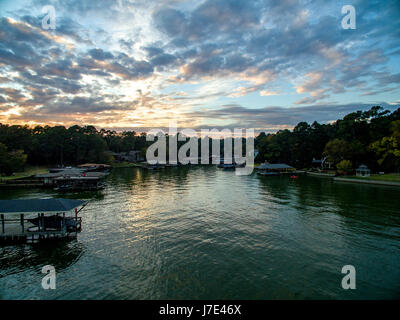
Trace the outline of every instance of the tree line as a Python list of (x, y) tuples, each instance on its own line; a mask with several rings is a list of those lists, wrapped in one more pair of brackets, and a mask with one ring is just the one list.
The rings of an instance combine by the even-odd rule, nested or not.
[[(298, 123), (293, 130), (281, 130), (273, 134), (267, 134), (263, 132), (255, 138), (255, 147), (259, 152), (255, 162), (268, 161), (272, 163), (283, 162), (298, 168), (310, 168), (313, 159), (320, 159), (324, 157), (335, 166), (343, 170), (350, 170), (361, 164), (365, 164), (373, 170), (398, 171), (400, 166), (400, 108), (392, 112), (375, 105), (369, 111), (357, 111), (349, 114), (333, 123), (323, 124), (316, 122), (309, 124), (305, 122)], [(139, 134), (134, 131), (118, 132), (104, 129), (98, 130), (93, 126), (81, 126), (75, 125), (68, 128), (61, 126), (28, 126), (0, 124), (0, 173), (7, 174), (22, 170), (26, 164), (33, 165), (74, 165), (87, 162), (102, 163), (110, 163), (114, 160), (111, 152), (125, 152), (133, 150), (140, 150), (144, 156), (147, 148), (154, 142), (146, 140), (146, 133)], [(186, 142), (178, 141), (178, 148)], [(220, 146), (222, 151), (224, 143), (222, 139)]]
[(74, 165), (87, 162), (94, 163), (110, 163), (113, 159), (112, 154), (108, 151), (119, 152), (124, 152), (132, 150), (144, 150), (148, 145), (145, 134), (138, 135), (133, 131), (127, 131), (120, 133), (110, 130), (98, 130), (93, 126), (80, 126), (76, 125), (66, 128), (63, 126), (40, 126), (30, 127), (28, 126), (0, 124), (0, 173), (7, 174), (22, 170), (25, 164), (34, 165), (45, 165), (49, 166), (58, 165)]
[(375, 106), (367, 111), (356, 111), (332, 123), (322, 124), (314, 121), (311, 125), (305, 122), (298, 123), (293, 130), (281, 130), (273, 134), (262, 133), (255, 138), (255, 146), (260, 151), (255, 161), (262, 162), (266, 160), (272, 163), (277, 162), (283, 162), (298, 168), (311, 168), (312, 160), (326, 158), (335, 167), (348, 172), (362, 164), (366, 165), (373, 171), (397, 172), (400, 168), (400, 108), (392, 112), (379, 106)]

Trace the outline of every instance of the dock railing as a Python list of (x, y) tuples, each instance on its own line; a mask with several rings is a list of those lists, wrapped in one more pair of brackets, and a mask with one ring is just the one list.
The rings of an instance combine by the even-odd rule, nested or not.
[[(72, 230), (67, 228), (66, 218), (65, 213), (63, 213), (60, 225), (60, 227), (50, 228), (46, 227), (45, 220), (45, 215), (42, 213), (38, 213), (38, 224), (36, 225), (31, 222), (32, 218), (29, 219), (25, 218), (24, 214), (20, 214), (19, 218), (11, 218), (7, 219), (4, 214), (0, 214), (0, 224), (1, 222), (0, 231), (0, 236), (17, 236), (37, 234), (50, 233), (65, 233), (76, 232), (80, 231), (81, 227), (82, 218), (76, 215), (73, 217), (68, 217), (68, 219), (72, 219), (75, 221), (75, 225)], [(59, 213), (55, 215), (59, 218)], [(37, 228), (37, 230), (32, 230), (33, 228)]]

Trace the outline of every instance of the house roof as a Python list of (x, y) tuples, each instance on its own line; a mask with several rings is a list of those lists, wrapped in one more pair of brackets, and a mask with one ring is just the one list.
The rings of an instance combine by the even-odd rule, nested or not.
[(84, 204), (86, 201), (75, 199), (52, 198), (54, 199), (33, 199), (11, 200), (0, 200), (0, 213), (33, 213), (56, 212), (66, 212), (76, 208)]
[(257, 168), (260, 169), (294, 169), (294, 168), (286, 164), (282, 163), (273, 164), (269, 163), (263, 163)]
[(317, 163), (321, 164), (322, 162), (322, 160), (314, 159), (313, 158), (312, 163)]

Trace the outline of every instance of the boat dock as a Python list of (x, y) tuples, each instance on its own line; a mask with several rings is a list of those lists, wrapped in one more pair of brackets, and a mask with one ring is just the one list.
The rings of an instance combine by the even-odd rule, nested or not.
[(76, 238), (81, 229), (82, 218), (77, 215), (84, 207), (88, 203), (82, 200), (62, 199), (26, 199), (22, 200), (0, 200), (0, 244), (31, 243), (37, 243), (46, 240), (50, 240), (71, 239)]
[(21, 233), (0, 234), (0, 245), (14, 244), (18, 244), (18, 243), (22, 244), (24, 243), (29, 244), (33, 244), (38, 243), (42, 241), (49, 240), (54, 240), (77, 239), (77, 232), (50, 231), (35, 232), (31, 232), (27, 232)]
[(283, 163), (275, 163), (273, 164), (266, 162), (256, 168), (259, 175), (268, 176), (277, 176), (282, 174), (295, 173), (297, 170), (293, 167)]

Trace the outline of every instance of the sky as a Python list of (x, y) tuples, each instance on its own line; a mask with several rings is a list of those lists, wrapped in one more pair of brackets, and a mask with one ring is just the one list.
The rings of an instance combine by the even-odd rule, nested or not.
[[(291, 129), (300, 121), (328, 123), (356, 110), (366, 110), (377, 104), (392, 111), (400, 107), (400, 1), (366, 1), (225, 0), (188, 1), (184, 0), (11, 0), (0, 0), (0, 123), (37, 125), (94, 125), (98, 128), (144, 131), (154, 128), (166, 128), (170, 123), (177, 122), (179, 128), (252, 128), (256, 131), (275, 132), (281, 129)], [(350, 4), (356, 9), (356, 29), (342, 29), (342, 6)], [(55, 8), (55, 29), (44, 29), (42, 23), (49, 13), (42, 10), (47, 4)]]

